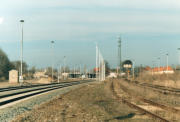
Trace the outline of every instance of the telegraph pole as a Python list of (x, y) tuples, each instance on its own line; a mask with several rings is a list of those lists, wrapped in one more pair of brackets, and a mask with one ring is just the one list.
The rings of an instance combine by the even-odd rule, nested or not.
[(23, 26), (24, 20), (20, 20), (20, 22), (22, 25), (22, 33), (21, 46), (21, 70), (20, 68), (21, 71), (19, 81), (20, 79), (20, 83), (23, 83)]
[(168, 62), (169, 62), (168, 58), (169, 54), (168, 53), (166, 54), (167, 58), (167, 72), (168, 70), (168, 64), (169, 66)]
[(133, 60), (133, 81), (135, 77), (135, 60)]
[(158, 59), (158, 72), (160, 72), (160, 56)]
[(52, 47), (52, 83), (54, 79), (53, 78), (53, 67), (54, 59), (53, 61), (54, 58), (54, 54), (53, 56), (54, 52), (53, 50), (54, 46), (54, 41), (51, 41)]
[(65, 64), (66, 66), (65, 60), (66, 56), (64, 56), (64, 74), (65, 72)]
[(95, 67), (96, 75), (96, 79), (98, 82), (98, 76), (97, 78), (98, 74), (99, 68), (98, 62), (99, 64), (98, 59), (99, 55), (97, 54), (99, 53), (97, 43), (96, 44), (96, 69)]
[[(96, 43), (96, 80), (99, 81), (104, 81), (105, 79), (105, 62), (103, 57), (101, 53), (99, 48), (98, 47)], [(97, 75), (98, 73), (98, 77)]]
[[(178, 59), (178, 65), (180, 65), (180, 48), (178, 48), (179, 54), (178, 53), (179, 57), (178, 55), (179, 59), (178, 57), (179, 61)], [(179, 69), (179, 66), (178, 67)]]
[(122, 46), (121, 43), (121, 37), (119, 37), (118, 40), (118, 54), (119, 68), (119, 73), (121, 76), (121, 68), (122, 60), (121, 57), (122, 59), (121, 51), (122, 53), (121, 46)]

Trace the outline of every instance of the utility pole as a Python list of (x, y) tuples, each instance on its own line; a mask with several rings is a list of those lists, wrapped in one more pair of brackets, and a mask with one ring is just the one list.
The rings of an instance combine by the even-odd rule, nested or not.
[(167, 58), (167, 70), (166, 68), (167, 71), (166, 72), (168, 77), (168, 62), (169, 64), (168, 59), (169, 54), (168, 53), (166, 54)]
[(64, 72), (65, 74), (66, 62), (66, 56), (64, 56)]
[(99, 72), (99, 81), (101, 81), (101, 69), (102, 71), (101, 66), (101, 59), (100, 55), (101, 57), (100, 50), (99, 48), (98, 51), (98, 60)]
[(22, 26), (22, 33), (21, 46), (21, 69), (20, 78), (19, 76), (20, 83), (23, 83), (23, 26), (24, 20), (20, 20), (20, 22)]
[(57, 75), (58, 77), (58, 82), (59, 84), (59, 79), (60, 75), (59, 77), (60, 72), (60, 68), (59, 66)]
[(53, 50), (54, 46), (54, 41), (51, 41), (52, 47), (52, 83), (53, 81), (53, 67), (54, 59), (53, 61), (54, 57), (53, 54), (54, 54)]
[(168, 70), (168, 62), (169, 64), (168, 58), (169, 54), (168, 53), (166, 54), (167, 58), (167, 72)]
[(76, 74), (75, 69), (75, 65), (74, 68), (74, 75), (73, 75), (75, 79), (75, 72)]
[(58, 84), (60, 81), (61, 69), (61, 64), (59, 62), (58, 67)]
[(99, 68), (100, 70), (98, 63), (99, 65), (98, 59), (99, 55), (97, 54), (99, 53), (97, 43), (96, 44), (96, 69), (95, 67), (96, 75), (96, 79), (98, 82), (98, 74)]
[(96, 80), (99, 81), (97, 80), (102, 81), (106, 80), (105, 79), (105, 62), (100, 50), (97, 45), (96, 43)]
[(160, 74), (160, 56), (158, 59), (158, 71)]
[(179, 61), (178, 65), (179, 63), (178, 69), (180, 65), (180, 48), (178, 48), (179, 54), (178, 53), (179, 57), (178, 60), (179, 58), (178, 63)]
[(135, 77), (135, 60), (133, 60), (133, 81)]
[(122, 67), (121, 69), (122, 62), (122, 58), (121, 60), (122, 56), (122, 54), (121, 45), (122, 47), (121, 42), (121, 37), (119, 37), (118, 40), (118, 58), (119, 64), (118, 62), (119, 66), (119, 73), (121, 76), (121, 71)]
[(154, 75), (154, 71), (155, 65), (155, 63), (154, 65), (155, 61), (152, 61), (152, 77)]

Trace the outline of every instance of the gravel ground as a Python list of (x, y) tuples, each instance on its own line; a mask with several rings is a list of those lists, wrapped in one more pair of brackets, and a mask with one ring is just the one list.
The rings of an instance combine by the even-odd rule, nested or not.
[(33, 110), (20, 115), (15, 118), (13, 122), (117, 122), (121, 121), (126, 122), (153, 122), (147, 116), (142, 113), (140, 113), (136, 110), (130, 108), (126, 105), (121, 102), (114, 97), (111, 86), (111, 82), (107, 81), (109, 82), (93, 82), (93, 83), (67, 93), (68, 94), (62, 95), (52, 100), (34, 108)]
[(8, 82), (0, 82), (0, 88), (9, 87), (21, 86), (19, 84), (13, 83), (15, 84), (11, 84)]
[[(0, 92), (0, 96), (8, 94), (16, 93), (24, 91), (36, 89), (48, 87), (52, 86), (56, 86), (56, 84), (51, 84), (53, 85), (43, 86), (33, 87), (20, 89), (12, 90), (8, 91)], [(57, 84), (60, 85), (64, 85), (62, 84)]]
[(39, 97), (34, 97), (30, 99), (26, 100), (25, 100), (14, 105), (10, 107), (6, 108), (0, 110), (0, 122), (8, 122), (12, 120), (17, 116), (27, 111), (30, 111), (35, 107), (41, 104), (49, 101), (54, 98), (55, 98), (60, 95), (64, 94), (72, 90), (86, 85), (88, 83), (84, 84), (83, 84), (72, 86), (65, 88), (60, 89), (53, 91), (52, 91), (49, 93), (48, 93), (41, 95), (37, 96)]

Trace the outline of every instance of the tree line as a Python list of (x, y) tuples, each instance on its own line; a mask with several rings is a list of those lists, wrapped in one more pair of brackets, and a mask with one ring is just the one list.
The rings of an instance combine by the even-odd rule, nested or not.
[[(6, 53), (1, 49), (0, 50), (0, 81), (3, 81), (8, 80), (9, 76), (9, 71), (13, 69), (16, 69), (18, 72), (20, 69), (19, 70), (21, 63), (20, 61), (10, 61)], [(28, 67), (28, 66), (24, 61), (23, 64), (23, 72), (25, 72), (26, 74)]]
[[(3, 81), (8, 80), (9, 76), (9, 71), (13, 69), (18, 70), (16, 71), (20, 71), (20, 67), (21, 63), (20, 61), (10, 61), (6, 53), (1, 49), (0, 50), (0, 82)], [(36, 73), (34, 72), (38, 70), (34, 67), (32, 67), (32, 68), (28, 70), (28, 66), (25, 61), (24, 63), (23, 61), (23, 74), (27, 75), (26, 76), (26, 77), (32, 78), (34, 73)], [(106, 75), (108, 75), (110, 71), (110, 69), (109, 65), (107, 61), (105, 61), (106, 67)], [(46, 74), (50, 76), (51, 75), (51, 71), (52, 71), (51, 67), (48, 67), (46, 73)], [(68, 67), (65, 68), (66, 72), (70, 72), (70, 68)], [(54, 69), (54, 72), (57, 73), (57, 69)]]

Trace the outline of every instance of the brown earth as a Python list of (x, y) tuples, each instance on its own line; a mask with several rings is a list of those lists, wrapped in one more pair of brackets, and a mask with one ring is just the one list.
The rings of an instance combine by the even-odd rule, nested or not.
[(116, 99), (115, 98), (112, 91), (111, 87), (111, 81), (108, 82), (94, 83), (70, 92), (62, 96), (60, 96), (55, 99), (36, 107), (31, 111), (23, 114), (15, 118), (13, 122), (102, 122), (100, 121), (109, 122), (116, 122), (120, 121), (127, 122), (145, 122), (150, 121), (150, 118), (149, 118), (133, 109), (130, 108)]
[[(140, 87), (135, 85), (130, 82), (128, 82), (121, 80), (114, 80), (114, 84), (115, 83), (120, 85), (116, 85), (116, 87), (115, 87), (117, 91), (122, 93), (122, 91), (124, 92), (123, 95), (124, 98), (128, 99), (129, 102), (132, 102), (138, 106), (147, 110), (148, 111), (149, 111), (170, 121), (175, 121), (179, 122), (180, 118), (179, 113), (166, 109), (161, 109), (160, 107), (145, 103), (142, 102), (145, 102), (141, 99), (143, 98), (144, 99), (150, 100), (156, 103), (171, 107), (175, 108), (179, 110), (177, 107), (179, 107), (180, 103), (180, 101), (179, 97), (172, 95), (168, 95), (153, 91), (151, 89), (143, 88), (145, 87)], [(123, 86), (124, 88), (121, 87)], [(125, 90), (122, 90), (123, 89)]]

